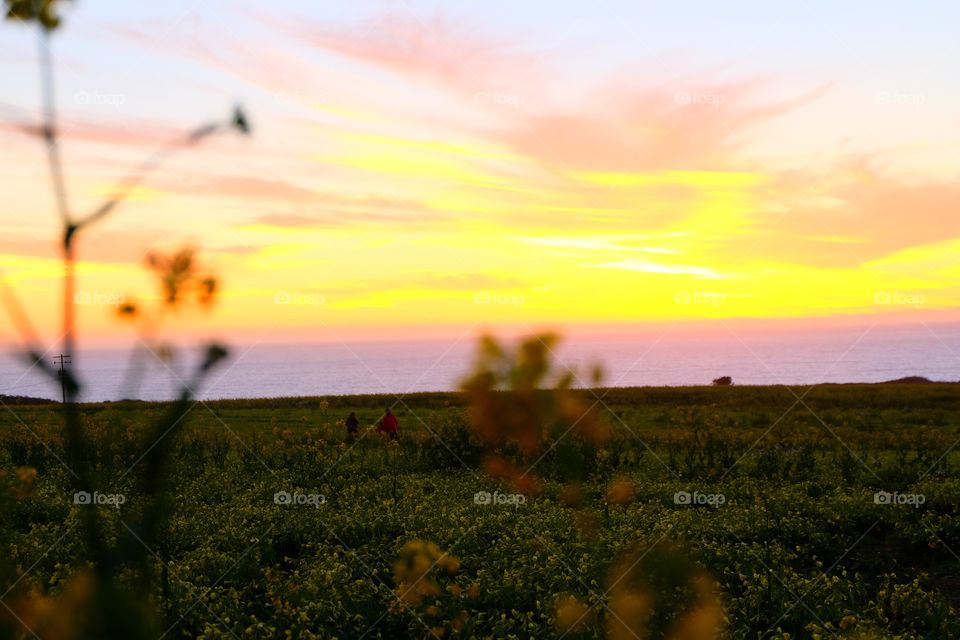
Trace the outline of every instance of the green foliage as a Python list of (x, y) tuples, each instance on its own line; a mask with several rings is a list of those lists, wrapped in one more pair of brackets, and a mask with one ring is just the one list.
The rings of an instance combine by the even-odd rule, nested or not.
[[(960, 396), (952, 385), (926, 385), (912, 397), (897, 387), (849, 385), (815, 388), (805, 400), (847, 446), (802, 414), (786, 417), (776, 426), (754, 424), (754, 413), (778, 418), (790, 403), (781, 388), (754, 387), (596, 390), (610, 408), (611, 437), (597, 452), (598, 463), (582, 477), (577, 501), (570, 501), (563, 464), (548, 457), (537, 465), (541, 491), (520, 506), (476, 505), (475, 493), (511, 490), (478, 472), (485, 448), (470, 427), (460, 394), (414, 394), (402, 399), (400, 445), (394, 449), (363, 427), (356, 443), (347, 444), (342, 419), (352, 410), (369, 426), (393, 397), (368, 396), (210, 402), (196, 407), (169, 449), (167, 518), (146, 565), (160, 634), (184, 616), (167, 637), (344, 637), (407, 637), (506, 637), (554, 637), (585, 613), (568, 638), (613, 638), (608, 607), (646, 621), (650, 635), (680, 633), (679, 620), (713, 619), (705, 579), (715, 581), (731, 638), (958, 638), (954, 550), (960, 549), (960, 455), (942, 455), (957, 438), (957, 425), (943, 416), (960, 415)], [(89, 542), (69, 530), (85, 512), (72, 502), (71, 476), (55, 458), (65, 453), (58, 407), (24, 405), (14, 409), (49, 450), (8, 412), (0, 416), (1, 521), (3, 590), (23, 575), (5, 602), (55, 637), (43, 611), (74, 611), (83, 601)], [(119, 482), (117, 478), (147, 450), (147, 428), (171, 409), (164, 403), (126, 402), (79, 406), (95, 484), (130, 495), (122, 508), (100, 506), (105, 541), (119, 541), (147, 504), (132, 474)], [(459, 560), (456, 570), (429, 574), (442, 592), (400, 607), (393, 566), (407, 544), (417, 540), (430, 542)], [(639, 548), (668, 552), (641, 562), (629, 590), (604, 594), (622, 561)], [(920, 508), (875, 504), (877, 489), (922, 493), (928, 499)], [(328, 500), (320, 508), (274, 504), (277, 491), (324, 494)], [(675, 505), (676, 491), (724, 494), (722, 507)], [(2, 622), (14, 637), (30, 637), (11, 616)], [(610, 499), (627, 480), (631, 491)], [(45, 603), (48, 609), (29, 609), (26, 602)]]
[(7, 18), (28, 22), (36, 21), (47, 31), (51, 31), (59, 27), (61, 22), (59, 12), (60, 5), (64, 4), (64, 0), (5, 0)]

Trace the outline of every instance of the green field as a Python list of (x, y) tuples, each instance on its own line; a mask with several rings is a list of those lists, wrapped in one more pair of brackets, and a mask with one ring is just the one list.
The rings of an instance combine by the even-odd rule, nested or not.
[[(704, 625), (720, 625), (724, 638), (960, 638), (960, 449), (960, 386), (949, 384), (783, 386), (610, 389), (575, 392), (609, 428), (609, 438), (595, 445), (548, 431), (535, 454), (505, 452), (533, 470), (522, 479), (497, 481), (483, 461), (491, 452), (471, 425), (464, 396), (452, 394), (197, 402), (163, 441), (173, 459), (162, 485), (167, 511), (156, 542), (143, 555), (153, 621), (144, 638), (387, 638), (462, 637), (495, 638), (705, 638)], [(105, 545), (122, 550), (140, 539), (142, 468), (151, 455), (146, 426), (170, 407), (160, 403), (123, 402), (81, 406), (82, 423), (90, 445), (82, 453), (66, 448), (59, 405), (16, 405), (0, 411), (0, 465), (3, 475), (0, 637), (31, 638), (27, 624), (43, 638), (71, 637), (65, 618), (82, 619), (91, 606), (90, 570), (107, 561), (83, 534), (85, 518), (97, 514)], [(87, 463), (104, 504), (75, 504), (71, 469)], [(398, 446), (369, 429), (385, 406), (392, 406), (401, 423)], [(363, 426), (358, 441), (347, 444), (343, 420), (355, 410)], [(143, 579), (120, 568), (118, 582)]]

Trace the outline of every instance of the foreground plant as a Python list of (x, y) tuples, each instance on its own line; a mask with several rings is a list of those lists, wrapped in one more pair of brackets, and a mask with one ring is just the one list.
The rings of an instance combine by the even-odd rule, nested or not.
[[(528, 492), (536, 489), (534, 468), (549, 454), (556, 458), (564, 485), (558, 496), (561, 502), (573, 508), (573, 517), (584, 540), (595, 544), (597, 515), (584, 498), (582, 484), (606, 453), (600, 448), (610, 440), (610, 432), (597, 413), (601, 397), (591, 404), (572, 388), (576, 377), (573, 371), (557, 374), (552, 363), (556, 335), (527, 337), (512, 354), (491, 337), (482, 338), (474, 374), (463, 383), (473, 425), (488, 449), (483, 466), (490, 475)], [(681, 552), (654, 547), (622, 554), (609, 570), (608, 588), (601, 594), (591, 593), (592, 605), (571, 593), (557, 594), (555, 609), (556, 628), (564, 635), (598, 627), (608, 640), (645, 640), (651, 638), (674, 640), (716, 640), (724, 628), (724, 611), (712, 580)], [(609, 506), (625, 506), (634, 499), (635, 484), (627, 477), (616, 477), (608, 486), (602, 498), (603, 517), (609, 517)]]
[[(76, 514), (89, 556), (89, 568), (77, 571), (58, 597), (18, 590), (22, 575), (6, 591), (15, 602), (0, 619), (0, 634), (23, 635), (24, 629), (31, 634), (59, 638), (156, 638), (160, 622), (152, 597), (154, 547), (169, 512), (165, 478), (169, 466), (170, 444), (190, 407), (194, 394), (210, 371), (227, 355), (224, 347), (212, 343), (205, 347), (202, 361), (182, 385), (177, 399), (149, 431), (138, 470), (137, 499), (126, 511), (117, 510), (125, 529), (115, 538), (106, 534), (104, 515), (97, 506), (83, 503)], [(75, 496), (95, 496), (106, 488), (90, 462), (91, 450), (76, 402), (83, 386), (72, 370), (76, 367), (75, 262), (77, 243), (87, 228), (111, 214), (150, 174), (174, 154), (222, 131), (250, 132), (247, 116), (237, 107), (226, 118), (201, 125), (152, 154), (116, 186), (111, 196), (90, 212), (79, 216), (71, 207), (59, 148), (51, 36), (61, 25), (60, 7), (65, 3), (54, 0), (4, 0), (6, 19), (37, 27), (43, 110), (41, 126), (29, 130), (38, 130), (46, 150), (54, 196), (62, 228), (60, 245), (64, 268), (62, 310), (62, 353), (73, 366), (60, 373), (51, 366), (26, 314), (9, 287), (3, 286), (3, 302), (25, 342), (28, 362), (64, 386), (63, 413), (66, 459), (61, 461), (71, 475)], [(208, 277), (197, 280), (193, 268), (192, 252), (186, 250), (165, 261), (156, 257), (150, 266), (162, 277), (166, 304), (177, 305), (187, 289), (199, 288), (201, 303), (210, 304), (216, 291), (216, 281)], [(137, 309), (126, 305), (122, 312), (132, 316)]]
[(420, 623), (428, 627), (431, 637), (442, 638), (449, 632), (460, 633), (470, 617), (463, 601), (478, 596), (478, 588), (475, 583), (465, 587), (453, 581), (442, 584), (438, 582), (441, 573), (451, 577), (460, 570), (460, 560), (442, 550), (434, 543), (422, 540), (414, 540), (407, 543), (400, 549), (398, 557), (393, 566), (396, 600), (394, 612), (412, 611)]
[[(573, 371), (556, 372), (551, 359), (558, 337), (550, 334), (526, 338), (512, 353), (491, 336), (481, 338), (473, 374), (461, 385), (468, 401), (470, 421), (486, 447), (483, 467), (491, 476), (510, 482), (520, 492), (533, 492), (537, 485), (536, 465), (550, 454), (558, 459), (568, 481), (583, 479), (583, 447), (593, 448), (607, 441), (609, 433), (597, 410), (597, 403), (589, 404), (573, 388), (576, 377)], [(599, 380), (598, 372), (594, 377), (595, 382)]]

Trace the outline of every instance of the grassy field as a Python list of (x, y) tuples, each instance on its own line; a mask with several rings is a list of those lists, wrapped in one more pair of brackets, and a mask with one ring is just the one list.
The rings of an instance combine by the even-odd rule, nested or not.
[[(960, 386), (948, 384), (782, 386), (607, 389), (575, 392), (609, 429), (609, 438), (594, 444), (548, 431), (535, 452), (511, 450), (509, 458), (530, 472), (510, 477), (489, 463), (490, 447), (473, 427), (462, 394), (427, 394), (204, 402), (191, 405), (177, 429), (163, 438), (174, 459), (164, 484), (169, 510), (159, 541), (146, 552), (155, 623), (148, 636), (171, 638), (375, 638), (433, 637), (702, 638), (718, 626), (724, 638), (960, 638), (960, 450)], [(0, 467), (3, 471), (0, 637), (70, 636), (65, 617), (82, 616), (89, 594), (83, 575), (97, 563), (80, 525), (92, 510), (101, 518), (105, 540), (138, 540), (140, 468), (152, 449), (144, 426), (170, 408), (162, 403), (123, 402), (81, 406), (90, 447), (81, 453), (66, 450), (58, 405), (15, 406), (0, 412)], [(71, 482), (78, 455), (92, 468), (99, 494), (78, 505)], [(369, 427), (389, 405), (400, 419), (400, 441), (393, 446)], [(344, 418), (355, 410), (363, 426), (356, 442), (346, 442)]]

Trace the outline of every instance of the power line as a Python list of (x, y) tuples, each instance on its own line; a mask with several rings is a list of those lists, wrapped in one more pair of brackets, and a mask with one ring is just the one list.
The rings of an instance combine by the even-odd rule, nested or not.
[(59, 365), (58, 374), (59, 379), (60, 379), (62, 395), (62, 402), (66, 404), (66, 393), (65, 389), (66, 385), (64, 365), (68, 365), (71, 364), (71, 356), (61, 354), (53, 358), (54, 364)]

